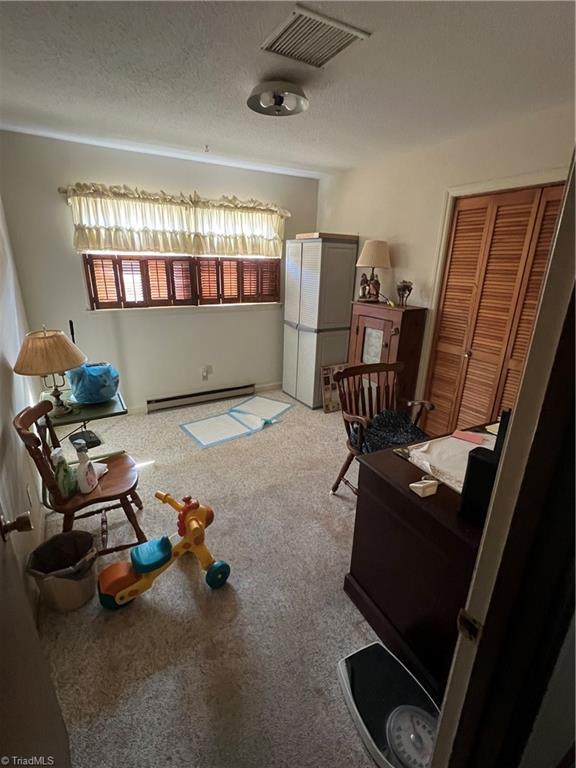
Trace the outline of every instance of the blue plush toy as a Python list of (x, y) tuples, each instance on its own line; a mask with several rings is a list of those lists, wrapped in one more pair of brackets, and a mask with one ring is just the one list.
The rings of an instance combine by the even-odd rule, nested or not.
[(70, 383), (73, 396), (78, 403), (85, 404), (94, 404), (106, 402), (114, 398), (118, 389), (119, 379), (119, 374), (115, 367), (108, 363), (86, 363), (81, 366), (67, 372), (67, 377)]

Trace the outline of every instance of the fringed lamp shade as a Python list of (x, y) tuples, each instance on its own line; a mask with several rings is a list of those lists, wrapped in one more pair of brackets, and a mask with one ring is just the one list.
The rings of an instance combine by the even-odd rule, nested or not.
[(29, 332), (24, 339), (18, 357), (14, 366), (14, 371), (19, 374), (45, 376), (55, 373), (63, 373), (68, 370), (75, 368), (86, 362), (87, 358), (75, 344), (60, 330), (44, 330)]

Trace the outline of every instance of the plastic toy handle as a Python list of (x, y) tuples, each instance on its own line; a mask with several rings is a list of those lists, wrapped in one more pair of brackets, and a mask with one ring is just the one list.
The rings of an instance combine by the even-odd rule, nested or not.
[(183, 505), (179, 502), (174, 499), (170, 494), (159, 491), (155, 491), (155, 497), (163, 503), (167, 503), (177, 511), (179, 512), (183, 509)]

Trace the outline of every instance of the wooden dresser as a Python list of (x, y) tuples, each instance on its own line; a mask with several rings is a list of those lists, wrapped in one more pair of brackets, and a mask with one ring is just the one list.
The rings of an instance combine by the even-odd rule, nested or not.
[(441, 694), (445, 686), (457, 635), (457, 614), (464, 606), (483, 529), (464, 522), (458, 517), (459, 495), (441, 484), (436, 495), (422, 499), (409, 490), (408, 484), (422, 478), (423, 471), (396, 455), (391, 449), (360, 457), (358, 496), (350, 571), (345, 578), (344, 589), (385, 644), (432, 690)]
[(353, 302), (352, 317), (348, 354), (348, 364), (364, 364), (384, 362), (403, 362), (405, 366), (403, 373), (399, 378), (399, 397), (408, 400), (414, 398), (427, 310), (421, 307), (391, 307), (383, 303)]

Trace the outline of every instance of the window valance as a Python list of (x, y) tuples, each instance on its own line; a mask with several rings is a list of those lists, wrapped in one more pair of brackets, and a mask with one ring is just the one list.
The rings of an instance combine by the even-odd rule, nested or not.
[(123, 186), (108, 186), (91, 183), (77, 183), (58, 190), (66, 197), (71, 208), (74, 226), (74, 244), (77, 251), (144, 252), (220, 256), (260, 256), (270, 258), (281, 258), (285, 219), (291, 214), (273, 204), (265, 204), (253, 199), (242, 201), (235, 197), (223, 197), (217, 200), (203, 199), (195, 192), (190, 195), (171, 195), (164, 192), (152, 193)]

